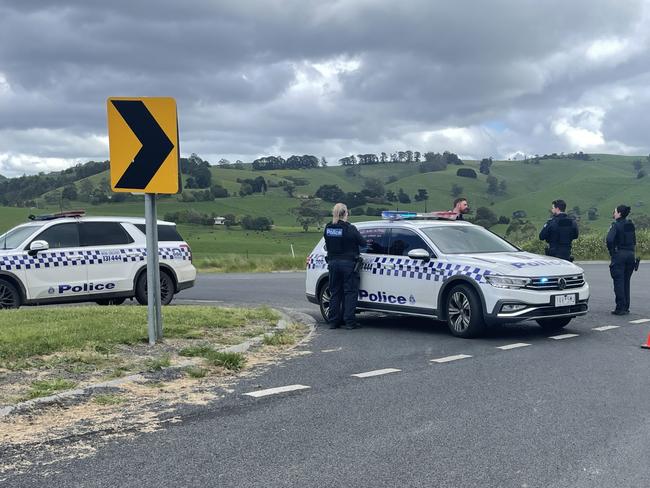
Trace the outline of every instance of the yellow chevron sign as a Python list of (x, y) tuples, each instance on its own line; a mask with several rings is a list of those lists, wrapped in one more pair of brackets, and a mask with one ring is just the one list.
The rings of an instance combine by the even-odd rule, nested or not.
[(114, 192), (134, 192), (168, 194), (178, 193), (180, 188), (178, 131), (176, 101), (172, 98), (164, 97), (154, 98), (150, 97), (136, 98), (111, 97), (107, 101), (111, 187)]

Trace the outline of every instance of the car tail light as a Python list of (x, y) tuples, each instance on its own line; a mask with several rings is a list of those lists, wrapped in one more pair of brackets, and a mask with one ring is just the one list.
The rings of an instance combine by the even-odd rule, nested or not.
[(187, 244), (181, 244), (179, 247), (182, 249), (186, 249), (189, 255), (190, 261), (192, 264), (192, 254), (190, 246)]

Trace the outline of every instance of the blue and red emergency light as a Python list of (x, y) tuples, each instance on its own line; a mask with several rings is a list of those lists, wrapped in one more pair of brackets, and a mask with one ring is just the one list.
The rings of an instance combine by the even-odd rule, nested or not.
[(382, 211), (382, 219), (389, 220), (411, 220), (420, 219), (425, 220), (429, 219), (436, 220), (456, 220), (458, 214), (452, 211), (437, 211), (424, 213), (409, 211)]

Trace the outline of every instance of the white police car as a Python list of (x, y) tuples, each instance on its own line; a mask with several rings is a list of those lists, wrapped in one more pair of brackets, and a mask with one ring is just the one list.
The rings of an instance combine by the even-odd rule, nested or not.
[[(121, 304), (127, 298), (136, 298), (140, 304), (147, 304), (145, 220), (141, 218), (115, 217), (84, 217), (82, 212), (65, 212), (34, 218), (31, 222), (17, 226), (0, 236), (0, 308), (16, 308), (23, 305), (94, 301), (102, 305)], [(158, 221), (159, 254), (162, 304), (169, 304), (176, 292), (193, 286), (196, 276), (196, 270), (192, 263), (190, 248), (177, 231), (174, 223)]]
[[(354, 224), (367, 241), (367, 248), (362, 250), (363, 265), (360, 274), (358, 310), (424, 316), (447, 321), (452, 334), (462, 337), (471, 337), (480, 333), (486, 325), (534, 320), (545, 329), (556, 330), (566, 326), (573, 317), (586, 314), (588, 310), (589, 289), (581, 268), (568, 261), (524, 252), (482, 227), (463, 221), (416, 219), (422, 215), (409, 212), (384, 212), (385, 220)], [(323, 317), (327, 316), (330, 298), (323, 238), (307, 258), (306, 295), (310, 302), (319, 304)]]

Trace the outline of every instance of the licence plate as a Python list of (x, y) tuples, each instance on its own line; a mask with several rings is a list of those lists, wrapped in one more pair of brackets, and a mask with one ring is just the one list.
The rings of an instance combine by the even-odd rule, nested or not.
[(566, 294), (564, 295), (554, 295), (554, 306), (558, 307), (576, 305), (576, 294)]

